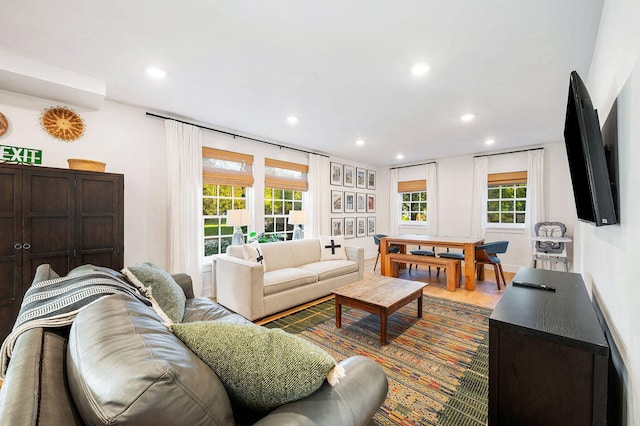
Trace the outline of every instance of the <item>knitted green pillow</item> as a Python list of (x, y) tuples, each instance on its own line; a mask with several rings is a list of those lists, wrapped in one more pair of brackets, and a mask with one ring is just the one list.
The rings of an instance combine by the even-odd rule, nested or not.
[(309, 396), (318, 389), (326, 378), (334, 385), (344, 375), (344, 371), (327, 352), (313, 344), (279, 329), (270, 329), (251, 324), (238, 324), (204, 321), (171, 325), (173, 332), (180, 339), (216, 373), (224, 385), (232, 401), (242, 406), (258, 412), (267, 411), (289, 402)]
[(184, 292), (169, 273), (149, 262), (143, 262), (123, 269), (122, 272), (131, 283), (146, 297), (152, 301), (152, 306), (163, 320), (170, 323), (177, 322), (181, 322), (184, 316), (186, 300)]

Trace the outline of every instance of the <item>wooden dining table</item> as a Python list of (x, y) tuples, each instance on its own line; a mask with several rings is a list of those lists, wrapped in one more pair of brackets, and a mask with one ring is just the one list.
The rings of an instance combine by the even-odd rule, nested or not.
[[(476, 279), (475, 270), (475, 247), (483, 244), (484, 239), (480, 238), (445, 236), (422, 235), (412, 234), (403, 234), (395, 236), (387, 236), (380, 239), (381, 274), (385, 276), (392, 276), (392, 269), (390, 259), (387, 258), (389, 245), (396, 245), (400, 247), (401, 253), (406, 253), (406, 245), (417, 245), (425, 247), (440, 247), (464, 249), (464, 267), (465, 289), (474, 292)], [(483, 279), (481, 274), (480, 279)]]

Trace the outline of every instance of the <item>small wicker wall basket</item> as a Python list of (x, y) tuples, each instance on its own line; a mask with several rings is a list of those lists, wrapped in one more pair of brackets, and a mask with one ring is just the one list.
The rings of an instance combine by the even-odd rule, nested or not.
[(81, 159), (68, 159), (69, 169), (87, 171), (104, 172), (106, 167), (106, 163), (91, 160)]

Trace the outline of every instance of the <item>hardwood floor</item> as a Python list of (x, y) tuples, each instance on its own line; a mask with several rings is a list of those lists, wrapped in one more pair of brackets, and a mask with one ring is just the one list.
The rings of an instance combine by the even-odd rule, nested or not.
[[(427, 282), (428, 286), (424, 290), (425, 295), (442, 298), (489, 308), (493, 309), (500, 299), (504, 291), (504, 285), (500, 291), (498, 291), (493, 270), (487, 269), (485, 272), (485, 280), (481, 281), (476, 281), (475, 291), (467, 291), (464, 287), (464, 277), (463, 279), (462, 288), (457, 288), (455, 292), (451, 292), (446, 289), (446, 274), (441, 272), (440, 277), (436, 277), (436, 268), (432, 267), (430, 276), (427, 267), (420, 266), (417, 270), (414, 265), (410, 274), (408, 269), (400, 271), (399, 278)], [(375, 258), (365, 260), (365, 276), (370, 275), (380, 275), (380, 265), (378, 264), (377, 269), (373, 272), (373, 267), (375, 263)], [(504, 274), (508, 284), (510, 283), (515, 273), (505, 272)]]

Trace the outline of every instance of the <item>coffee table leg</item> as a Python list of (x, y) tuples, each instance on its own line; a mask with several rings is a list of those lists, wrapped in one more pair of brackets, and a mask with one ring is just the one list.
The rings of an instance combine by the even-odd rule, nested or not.
[(381, 321), (380, 325), (381, 331), (381, 346), (383, 346), (386, 344), (387, 332), (387, 313), (385, 312), (381, 312), (380, 317), (380, 321)]
[(418, 298), (418, 318), (422, 318), (423, 304), (423, 295), (421, 294)]
[(335, 297), (335, 301), (336, 319), (336, 328), (341, 328), (341, 300), (337, 297)]

